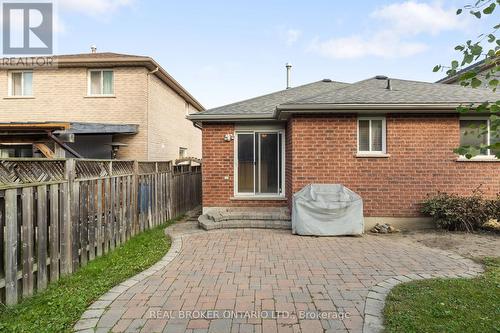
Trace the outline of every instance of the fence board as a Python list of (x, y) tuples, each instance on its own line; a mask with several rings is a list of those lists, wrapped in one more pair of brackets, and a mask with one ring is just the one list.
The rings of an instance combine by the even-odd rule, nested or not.
[(116, 193), (116, 178), (111, 178), (110, 181), (110, 203), (109, 201), (110, 207), (109, 205), (110, 213), (110, 229), (109, 227), (110, 233), (109, 232), (110, 242), (110, 250), (113, 250), (115, 247), (115, 236), (114, 238), (116, 226), (115, 223), (115, 205), (116, 197), (115, 199)]
[(103, 231), (102, 218), (103, 210), (102, 212), (103, 206), (103, 196), (102, 194), (103, 184), (101, 179), (97, 179), (97, 189), (96, 198), (97, 202), (96, 213), (96, 253), (97, 257), (101, 256), (103, 252)]
[(95, 259), (95, 234), (96, 230), (95, 211), (95, 180), (90, 180), (88, 186), (89, 186), (88, 193), (88, 261)]
[(88, 214), (88, 182), (80, 182), (80, 212), (79, 221), (80, 239), (80, 243), (79, 247), (80, 251), (80, 264), (82, 267), (87, 265), (88, 257), (87, 247), (88, 243), (88, 225), (89, 221)]
[(33, 187), (26, 187), (22, 189), (22, 249), (23, 267), (22, 271), (23, 293), (23, 297), (31, 296), (33, 293), (34, 284), (33, 269), (33, 260), (34, 236), (33, 203)]
[(59, 184), (50, 185), (49, 194), (50, 192), (50, 232), (49, 236), (50, 252), (50, 281), (55, 281), (59, 279)]
[(61, 275), (66, 275), (72, 272), (71, 238), (72, 234), (72, 226), (71, 203), (71, 196), (70, 185), (67, 183), (61, 184), (60, 196), (61, 210), (60, 244), (60, 265)]
[(115, 186), (115, 196), (116, 194), (115, 201), (115, 233), (114, 235), (116, 247), (120, 246), (121, 242), (121, 234), (122, 226), (121, 199), (121, 177), (117, 177), (116, 179)]
[(47, 193), (47, 185), (37, 186), (37, 289), (40, 290), (45, 289), (47, 285), (47, 199), (46, 201)]
[(122, 228), (120, 233), (121, 241), (123, 244), (126, 240), (126, 233), (127, 207), (127, 192), (126, 179), (129, 177), (121, 177), (121, 203), (122, 201), (120, 213), (121, 225)]
[(17, 239), (17, 189), (10, 189), (5, 191), (5, 226), (6, 230), (5, 253), (5, 283), (6, 305), (12, 305), (17, 303), (18, 296), (17, 275), (17, 246), (18, 248)]
[(105, 222), (103, 233), (104, 244), (103, 245), (103, 252), (106, 253), (109, 251), (110, 243), (110, 225), (111, 221), (110, 212), (110, 185), (111, 179), (104, 179), (104, 220), (105, 218), (104, 224)]
[(79, 182), (74, 182), (72, 185), (73, 189), (72, 190), (72, 223), (71, 227), (72, 233), (71, 251), (72, 259), (72, 269), (74, 273), (79, 267), (79, 257), (80, 239), (79, 228), (80, 206), (80, 186)]

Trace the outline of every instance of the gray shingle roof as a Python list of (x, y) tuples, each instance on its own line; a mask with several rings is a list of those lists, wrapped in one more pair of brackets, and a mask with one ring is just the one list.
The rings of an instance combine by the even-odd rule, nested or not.
[(340, 89), (330, 91), (310, 97), (299, 99), (282, 104), (283, 106), (287, 105), (310, 104), (442, 104), (479, 103), (487, 101), (495, 101), (500, 99), (500, 92), (493, 92), (489, 89), (483, 88), (479, 88), (473, 89), (469, 87), (463, 87), (459, 85), (453, 85), (394, 79), (390, 79), (392, 90), (387, 89), (387, 80), (372, 78), (366, 80), (357, 82)]
[(317, 109), (325, 110), (342, 109), (356, 110), (356, 108), (367, 110), (389, 108), (393, 110), (419, 110), (423, 108), (439, 108), (453, 111), (460, 104), (478, 103), (495, 101), (500, 100), (500, 92), (494, 92), (486, 88), (472, 88), (455, 85), (404, 80), (391, 78), (391, 90), (387, 89), (387, 78), (381, 79), (376, 77), (350, 84), (332, 81), (320, 81), (254, 98), (200, 112), (189, 116), (191, 120), (239, 119), (263, 119), (280, 118), (280, 113), (284, 110), (297, 110), (293, 112), (302, 112)]
[(315, 82), (261, 96), (219, 107), (197, 113), (196, 115), (236, 115), (251, 114), (272, 115), (275, 110), (277, 105), (299, 99), (303, 99), (309, 97), (328, 92), (348, 86), (350, 84), (339, 82), (322, 80), (322, 81)]

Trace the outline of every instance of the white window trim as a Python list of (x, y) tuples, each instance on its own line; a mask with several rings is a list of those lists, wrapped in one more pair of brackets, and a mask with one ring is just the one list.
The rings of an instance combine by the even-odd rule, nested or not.
[[(87, 96), (93, 96), (91, 97), (100, 96), (115, 96), (115, 73), (113, 69), (109, 68), (105, 68), (103, 69), (89, 69), (87, 75)], [(111, 94), (105, 94), (103, 93), (104, 85), (103, 80), (104, 77), (103, 72), (106, 71), (110, 71), (113, 73), (112, 78), (112, 83), (113, 93)], [(91, 73), (94, 72), (99, 72), (101, 73), (100, 78), (101, 79), (100, 86), (100, 93), (98, 94), (92, 94), (91, 89)]]
[[(378, 155), (387, 156), (386, 141), (386, 116), (362, 116), (357, 118), (357, 139), (356, 146), (358, 155)], [(371, 120), (382, 120), (382, 151), (375, 151), (371, 150), (372, 143), (371, 132), (372, 131), (371, 126)], [(365, 151), (359, 150), (359, 139), (360, 135), (359, 130), (359, 124), (361, 120), (369, 120), (369, 145), (370, 151)]]
[[(187, 154), (188, 148), (184, 147), (179, 147), (179, 158), (186, 158), (187, 156)], [(183, 152), (185, 156), (181, 156), (181, 151)]]
[[(234, 158), (234, 177), (233, 181), (234, 197), (236, 199), (246, 198), (250, 199), (263, 199), (267, 198), (272, 199), (276, 198), (279, 199), (285, 198), (286, 188), (285, 172), (286, 168), (285, 153), (285, 144), (286, 140), (285, 135), (285, 130), (281, 128), (279, 129), (265, 128), (261, 128), (234, 130)], [(254, 193), (244, 192), (242, 193), (238, 192), (238, 134), (252, 134), (254, 139), (256, 131), (258, 133), (279, 133), (282, 135), (281, 150), (281, 162), (282, 166), (281, 175), (281, 192), (277, 194), (261, 193), (256, 193), (256, 180), (254, 175)], [(253, 150), (255, 153), (255, 138), (253, 141)], [(256, 162), (255, 159), (256, 157), (254, 152), (254, 166)]]
[[(459, 130), (461, 129), (460, 122), (460, 121), (465, 120), (486, 120), (487, 122), (487, 145), (489, 146), (491, 143), (491, 121), (489, 117), (481, 116), (461, 116), (459, 119)], [(485, 155), (477, 155), (468, 160), (496, 160), (497, 160), (496, 156), (491, 154), (491, 150), (487, 148), (487, 154)], [(466, 159), (467, 161), (467, 159), (464, 155), (460, 155), (459, 159), (461, 160)]]
[[(33, 97), (33, 80), (34, 76), (32, 70), (12, 70), (14, 71), (9, 71), (8, 80), (8, 96), (11, 97), (21, 98), (26, 97)], [(12, 74), (16, 73), (22, 73), (21, 78), (21, 95), (15, 95), (13, 94), (12, 75)], [(32, 73), (32, 94), (30, 95), (25, 95), (24, 92), (24, 73)]]

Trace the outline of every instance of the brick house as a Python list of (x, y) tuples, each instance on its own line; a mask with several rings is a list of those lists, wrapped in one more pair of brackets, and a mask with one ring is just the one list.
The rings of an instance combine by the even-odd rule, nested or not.
[(309, 183), (341, 183), (360, 194), (364, 201), (365, 226), (381, 221), (405, 223), (421, 222), (420, 204), (428, 194), (440, 191), (468, 194), (480, 185), (487, 196), (493, 196), (500, 191), (500, 164), (491, 151), (483, 150), (481, 156), (468, 160), (453, 153), (453, 149), (463, 143), (488, 143), (491, 137), (479, 137), (469, 128), (469, 124), (488, 125), (488, 116), (474, 114), (467, 117), (457, 114), (456, 108), (459, 104), (499, 100), (500, 94), (484, 89), (472, 89), (459, 86), (402, 80), (379, 76), (351, 84), (324, 80), (190, 115), (189, 119), (202, 126), (203, 156), (203, 206), (204, 212), (230, 207), (286, 207), (291, 208), (292, 195)]
[[(158, 160), (173, 160), (181, 156), (201, 157), (201, 131), (186, 119), (186, 115), (204, 110), (202, 105), (155, 61), (149, 57), (109, 53), (90, 53), (84, 54), (54, 56), (56, 68), (33, 68), (12, 69), (0, 68), (0, 156), (38, 156), (42, 155), (71, 156), (74, 151), (86, 158), (112, 158), (114, 148), (119, 148), (115, 157), (123, 159)], [(66, 150), (46, 136), (50, 133), (70, 149)]]

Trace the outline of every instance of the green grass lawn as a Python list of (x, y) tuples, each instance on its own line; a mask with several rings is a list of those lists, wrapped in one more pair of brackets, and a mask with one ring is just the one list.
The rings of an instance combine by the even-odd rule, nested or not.
[(86, 266), (70, 276), (65, 277), (49, 286), (46, 290), (30, 298), (24, 300), (18, 305), (6, 308), (2, 305), (0, 309), (0, 332), (70, 332), (73, 326), (90, 304), (114, 286), (149, 267), (163, 257), (170, 247), (170, 241), (165, 235), (163, 230), (168, 225), (179, 219), (179, 218), (137, 235), (115, 250), (91, 262)]
[(491, 258), (483, 260), (486, 266), (486, 274), (473, 279), (438, 279), (417, 281), (399, 285), (392, 290), (387, 298), (387, 302), (384, 311), (385, 318), (386, 332), (485, 332), (500, 332), (500, 258)]

